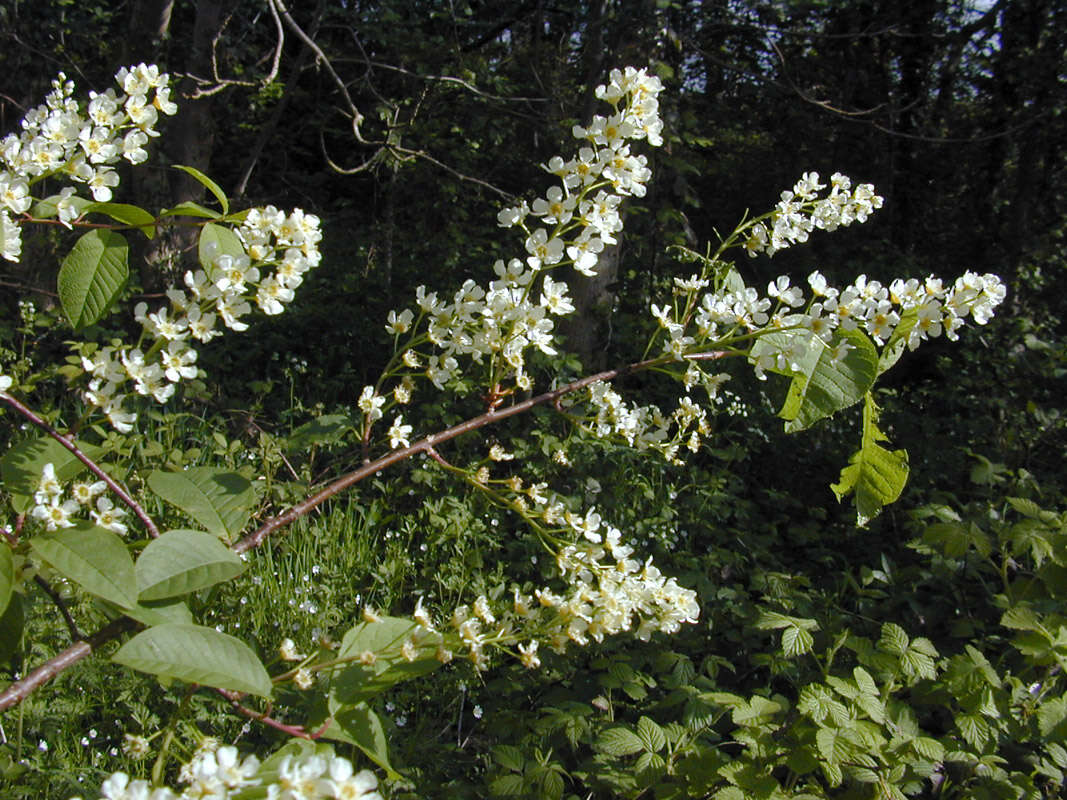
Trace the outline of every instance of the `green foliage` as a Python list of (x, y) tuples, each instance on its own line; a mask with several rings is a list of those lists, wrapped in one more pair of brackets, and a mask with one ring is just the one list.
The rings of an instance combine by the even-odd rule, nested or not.
[(269, 697), (272, 693), (271, 679), (256, 654), (241, 640), (210, 628), (191, 624), (165, 623), (152, 626), (127, 641), (112, 657), (113, 662), (167, 678), (178, 678), (188, 682)]
[(232, 542), (244, 528), (251, 515), (257, 497), (254, 484), (239, 473), (208, 467), (192, 467), (179, 472), (152, 471), (147, 478), (147, 483), (154, 493), (187, 514), (212, 534), (227, 542)]
[(113, 231), (97, 229), (82, 235), (64, 260), (58, 276), (58, 290), (65, 314), (74, 330), (78, 331), (97, 322), (110, 311), (112, 304), (119, 298), (129, 277), (128, 260), (128, 246), (124, 237)]
[[(23, 550), (0, 549), (0, 655), (13, 677), (67, 647), (74, 634), (30, 581), (37, 574), (53, 583), (84, 631), (122, 612), (146, 626), (108, 662), (98, 658), (5, 718), (0, 781), (12, 796), (72, 796), (116, 769), (147, 777), (149, 766), (120, 750), (125, 732), (167, 732), (153, 741), (167, 770), (208, 731), (266, 754), (285, 737), (225, 714), (229, 703), (173, 679), (272, 697), (277, 718), (306, 721), (348, 754), (384, 769), (394, 797), (1047, 798), (1061, 795), (1067, 762), (1064, 518), (1061, 493), (1063, 344), (1055, 298), (1063, 261), (1050, 256), (1026, 267), (1016, 254), (1041, 250), (1063, 168), (1055, 154), (1063, 121), (1039, 62), (1056, 65), (1063, 20), (1021, 21), (1011, 7), (974, 21), (972, 8), (853, 9), (819, 2), (698, 9), (660, 2), (652, 15), (627, 2), (600, 19), (593, 5), (518, 11), (503, 29), (465, 2), (444, 8), (391, 4), (323, 10), (323, 46), (347, 48), (355, 25), (367, 51), (406, 70), (370, 69), (350, 90), (382, 136), (517, 192), (556, 147), (587, 64), (626, 48), (657, 52), (659, 73), (683, 88), (669, 108), (680, 128), (655, 168), (670, 176), (630, 210), (607, 359), (633, 347), (649, 300), (674, 277), (661, 245), (715, 236), (711, 225), (739, 217), (752, 198), (771, 197), (801, 168), (852, 152), (902, 200), (874, 246), (814, 243), (817, 264), (864, 264), (871, 273), (912, 260), (922, 270), (945, 255), (1026, 277), (1012, 333), (989, 332), (953, 354), (907, 355), (908, 316), (880, 352), (863, 332), (839, 332), (853, 347), (840, 362), (818, 347), (789, 377), (784, 397), (737, 381), (714, 417), (715, 437), (684, 471), (650, 463), (613, 444), (588, 440), (549, 414), (536, 416), (538, 430), (497, 428), (529, 482), (542, 480), (610, 517), (702, 597), (701, 627), (649, 643), (611, 643), (568, 660), (546, 653), (539, 673), (494, 660), (483, 674), (439, 665), (437, 633), (402, 650), (415, 625), (401, 616), (365, 623), (361, 606), (408, 614), (415, 595), (437, 614), (501, 585), (505, 572), (527, 591), (553, 573), (543, 548), (521, 535), (522, 515), (475, 486), (458, 484), (428, 464), (405, 467), (293, 526), (290, 536), (239, 559), (224, 546), (365, 458), (353, 388), (370, 381), (385, 340), (375, 322), (417, 281), (451, 285), (496, 256), (495, 232), (480, 230), (487, 195), (395, 150), (359, 176), (323, 176), (319, 154), (351, 151), (351, 132), (307, 68), (242, 96), (230, 89), (218, 152), (244, 154), (276, 106), (291, 102), (284, 131), (262, 151), (248, 194), (276, 198), (261, 174), (331, 210), (331, 250), (296, 329), (261, 322), (245, 340), (204, 354), (200, 364), (224, 380), (194, 400), (192, 414), (143, 414), (144, 430), (123, 434), (80, 422), (84, 410), (56, 377), (81, 375), (77, 356), (56, 373), (43, 366), (69, 332), (45, 319), (0, 329), (0, 364), (38, 398), (49, 422), (68, 421), (80, 446), (172, 529), (154, 541), (125, 541), (95, 526), (26, 536)], [(129, 284), (125, 239), (118, 233), (83, 238), (59, 271), (59, 303), (72, 326), (92, 344), (127, 334), (106, 312), (144, 287)], [(199, 262), (246, 251), (225, 220), (241, 159), (226, 157), (218, 184), (195, 167), (178, 167), (215, 197), (222, 214), (189, 200), (153, 216), (133, 205), (85, 202), (78, 210), (154, 236), (171, 224), (200, 221)], [(36, 32), (5, 7), (26, 42), (87, 67), (125, 37), (88, 35), (92, 25), (127, 24), (105, 7), (61, 1), (34, 9)], [(84, 475), (84, 465), (52, 438), (27, 439), (11, 425), (2, 486), (16, 513), (29, 511), (45, 463), (65, 482)], [(871, 139), (884, 124), (832, 126), (827, 103), (774, 95), (780, 62), (847, 108), (897, 108), (903, 138)], [(840, 466), (849, 408), (864, 399), (860, 444), (833, 490), (856, 498), (851, 521), (830, 502), (824, 483)], [(221, 65), (244, 75), (239, 53), (259, 54), (258, 9), (233, 16)], [(308, 694), (270, 680), (295, 671), (274, 656), (286, 636), (322, 663)], [(472, 391), (454, 405), (423, 397), (417, 415), (452, 423), (479, 405)], [(485, 442), (453, 442), (443, 454), (455, 464), (484, 460)], [(583, 373), (571, 360), (539, 361), (539, 383)], [(973, 139), (951, 159), (916, 143), (948, 135)], [(645, 376), (627, 377), (627, 392), (653, 403), (663, 398)], [(289, 756), (326, 748), (300, 740), (278, 748), (264, 775)], [(963, 29), (995, 36), (997, 54), (974, 53)], [(904, 376), (874, 402), (873, 383), (897, 363)], [(862, 28), (877, 46), (822, 47)], [(798, 436), (787, 440), (770, 430), (772, 408)], [(32, 208), (39, 219), (56, 218), (55, 196)], [(479, 93), (424, 75), (462, 75)], [(788, 32), (768, 52), (761, 27)], [(758, 286), (766, 266), (750, 261), (745, 279)], [(789, 252), (775, 263), (806, 271), (811, 267)], [(1033, 137), (1032, 108), (1050, 109)], [(1050, 482), (1039, 490), (1029, 471), (1040, 466)], [(560, 451), (571, 465), (539, 463)], [(912, 452), (885, 448), (889, 435)]]
[(223, 545), (212, 534), (193, 530), (171, 530), (164, 533), (146, 546), (136, 561), (135, 567), (140, 603), (184, 595), (232, 579), (245, 570), (239, 557)]
[(114, 532), (83, 523), (67, 529), (35, 537), (30, 543), (34, 552), (50, 566), (66, 578), (81, 586), (86, 591), (125, 608), (137, 605), (137, 582), (133, 561), (125, 544)]
[(850, 464), (842, 470), (840, 481), (831, 487), (839, 500), (851, 493), (855, 493), (858, 525), (863, 526), (887, 505), (896, 501), (903, 490), (908, 476), (908, 455), (904, 450), (890, 451), (879, 445), (888, 438), (877, 427), (878, 409), (868, 392), (864, 408), (861, 447), (850, 459)]

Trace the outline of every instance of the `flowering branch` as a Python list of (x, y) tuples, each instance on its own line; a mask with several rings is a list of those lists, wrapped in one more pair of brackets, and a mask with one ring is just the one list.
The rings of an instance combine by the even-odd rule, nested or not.
[[(494, 409), (425, 438), (408, 447), (395, 450), (335, 480), (319, 492), (280, 515), (269, 520), (258, 529), (242, 539), (231, 548), (234, 552), (242, 553), (257, 547), (272, 533), (310, 512), (327, 500), (387, 467), (405, 460), (418, 453), (430, 454), (436, 445), (481, 428), (524, 413), (539, 405), (553, 404), (560, 398), (599, 382), (611, 381), (623, 376), (660, 365), (671, 360), (669, 356), (662, 356), (587, 376), (564, 386), (501, 409)], [(706, 358), (722, 358), (726, 353), (700, 354)]]
[(154, 522), (136, 500), (90, 458), (69, 438), (60, 433), (27, 407), (6, 392), (0, 391), (0, 398), (19, 413), (62, 445), (70, 452), (111, 489), (127, 507), (129, 507), (142, 523), (152, 538), (157, 538), (161, 535)]

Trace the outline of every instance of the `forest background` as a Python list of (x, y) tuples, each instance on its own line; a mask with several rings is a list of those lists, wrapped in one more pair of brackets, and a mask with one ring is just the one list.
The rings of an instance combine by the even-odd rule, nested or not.
[[(354, 457), (341, 439), (306, 445), (309, 419), (349, 413), (388, 355), (385, 315), (407, 304), (417, 284), (456, 287), (500, 257), (496, 211), (545, 179), (540, 164), (569, 147), (571, 127), (595, 113), (593, 89), (615, 67), (648, 65), (664, 81), (665, 146), (649, 158), (655, 176), (647, 195), (628, 204), (626, 230), (603, 276), (574, 288), (579, 312), (565, 327), (569, 352), (543, 369), (574, 376), (626, 362), (649, 329), (648, 306), (657, 291), (692, 270), (667, 251), (674, 244), (702, 251), (752, 210), (767, 208), (808, 169), (874, 183), (886, 205), (867, 225), (815, 238), (803, 248), (736, 264), (750, 285), (818, 269), (833, 280), (996, 272), (1010, 291), (994, 323), (963, 332), (963, 347), (938, 340), (905, 357), (877, 393), (884, 431), (909, 453), (910, 479), (902, 498), (863, 529), (829, 488), (859, 439), (859, 416), (846, 414), (794, 436), (781, 432), (773, 386), (736, 377), (710, 443), (683, 468), (648, 463), (607, 446), (582, 450), (570, 471), (548, 459), (559, 441), (528, 436), (525, 456), (543, 476), (586, 495), (701, 594), (701, 622), (666, 640), (612, 642), (533, 674), (506, 662), (481, 675), (460, 666), (380, 699), (398, 796), (665, 797), (889, 796), (990, 797), (1061, 796), (1067, 761), (1067, 705), (1063, 700), (1067, 566), (1064, 544), (1064, 328), (1062, 291), (1067, 190), (1067, 8), (1055, 0), (782, 2), (638, 0), (471, 2), (240, 2), (9, 0), (0, 5), (0, 132), (12, 130), (62, 70), (84, 89), (107, 87), (119, 65), (153, 62), (176, 78), (180, 114), (165, 127), (149, 169), (138, 170), (133, 201), (149, 207), (206, 199), (203, 185), (164, 165), (187, 164), (207, 173), (237, 202), (301, 207), (323, 218), (323, 260), (285, 320), (269, 320), (202, 353), (201, 365), (221, 381), (190, 413), (124, 443), (131, 455), (178, 467), (244, 455), (293, 469), (306, 487)], [(535, 548), (507, 535), (511, 523), (476, 494), (416, 464), (342, 499), (258, 557), (256, 583), (209, 598), (226, 630), (252, 631), (267, 652), (283, 633), (305, 642), (344, 631), (364, 604), (408, 614), (416, 593), (443, 608), (523, 563), (536, 575)], [(98, 659), (4, 715), (0, 767), (5, 797), (63, 797), (92, 790), (113, 769), (140, 769), (123, 747), (125, 733), (150, 734), (171, 723), (180, 698), (157, 686)], [(67, 356), (53, 291), (64, 244), (56, 234), (26, 240), (23, 261), (0, 271), (0, 364), (13, 372)], [(876, 675), (885, 741), (845, 733), (827, 745), (828, 721), (835, 671), (860, 688), (832, 696), (857, 719), (863, 664)], [(183, 234), (177, 229), (139, 252), (131, 295), (158, 293), (186, 269)], [(266, 754), (284, 738), (202, 700), (205, 732)], [(63, 648), (65, 627), (37, 618), (10, 652), (9, 675)], [(861, 640), (890, 653), (896, 630), (904, 636), (896, 678), (870, 667)], [(36, 384), (38, 402), (60, 409), (67, 393), (59, 377)], [(775, 631), (804, 630), (813, 642), (792, 652)], [(1041, 624), (1003, 616), (1022, 599)], [(655, 400), (656, 384), (633, 378), (627, 390)]]

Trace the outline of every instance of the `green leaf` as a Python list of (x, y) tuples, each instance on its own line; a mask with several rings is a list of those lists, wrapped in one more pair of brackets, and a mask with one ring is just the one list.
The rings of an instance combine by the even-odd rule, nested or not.
[(227, 197), (218, 184), (197, 169), (193, 167), (175, 164), (174, 167), (183, 171), (190, 175), (208, 189), (215, 197), (219, 201), (223, 215), (227, 214), (229, 210), (229, 205)]
[(807, 684), (802, 688), (797, 704), (797, 710), (817, 722), (821, 722), (830, 716), (834, 721), (847, 722), (849, 716), (847, 707), (833, 696), (824, 685), (817, 684)]
[(521, 797), (526, 795), (526, 788), (524, 776), (510, 773), (494, 778), (490, 783), (490, 790), (493, 797)]
[(642, 716), (637, 723), (637, 735), (642, 742), (645, 749), (651, 753), (655, 753), (663, 749), (666, 744), (666, 737), (662, 728), (654, 721), (646, 716)]
[(186, 624), (163, 624), (143, 631), (124, 644), (112, 658), (114, 662), (148, 673), (180, 679), (192, 683), (270, 697), (272, 686), (270, 677), (255, 653), (241, 640), (208, 627)]
[(904, 352), (908, 338), (918, 319), (918, 307), (913, 307), (903, 313), (890, 338), (883, 347), (879, 358), (877, 374), (880, 376), (894, 366)]
[[(331, 710), (369, 700), (401, 682), (427, 674), (442, 665), (436, 657), (437, 647), (441, 640), (440, 634), (427, 632), (411, 620), (386, 616), (375, 622), (357, 624), (346, 633), (336, 657), (342, 659), (359, 659), (340, 669), (332, 681), (330, 694)], [(412, 642), (411, 661), (405, 658), (403, 644), (408, 641)]]
[(0, 619), (0, 664), (7, 664), (19, 649), (25, 620), (22, 599), (19, 594), (14, 594)]
[(1042, 624), (1040, 619), (1034, 610), (1028, 606), (1019, 604), (1011, 607), (1001, 616), (1000, 625), (1016, 630), (1031, 631), (1047, 635), (1047, 631)]
[(784, 654), (788, 657), (796, 657), (802, 655), (811, 651), (814, 641), (812, 634), (802, 628), (791, 626), (783, 630), (782, 639), (782, 646)]
[(198, 247), (198, 257), (201, 264), (207, 269), (211, 267), (220, 255), (229, 255), (235, 257), (245, 255), (245, 250), (238, 236), (228, 227), (208, 222), (201, 230)]
[(83, 522), (64, 530), (35, 537), (29, 542), (35, 553), (57, 571), (92, 594), (126, 608), (137, 604), (136, 578), (133, 561), (122, 539), (111, 531)]
[(114, 231), (95, 229), (81, 236), (63, 262), (58, 277), (58, 292), (65, 315), (76, 332), (100, 320), (120, 295), (128, 279), (128, 246), (124, 237)]
[(794, 627), (810, 631), (819, 629), (818, 623), (812, 619), (794, 617), (772, 611), (761, 610), (754, 626), (761, 630), (771, 630)]
[(884, 724), (886, 716), (886, 712), (885, 705), (880, 698), (869, 694), (859, 694), (855, 700), (856, 705), (866, 713), (870, 719), (879, 724)]
[[(869, 338), (858, 330), (838, 330), (833, 343), (846, 342), (852, 347), (841, 360), (834, 360), (832, 347), (815, 336), (809, 345), (807, 355), (799, 364), (800, 372), (791, 374), (793, 378), (779, 416), (786, 421), (785, 430), (790, 433), (806, 429), (816, 422), (862, 400), (873, 384), (877, 373), (877, 351)], [(772, 343), (781, 346), (776, 337), (787, 337), (791, 334), (771, 334)], [(753, 352), (758, 353), (759, 349), (754, 345)]]
[(0, 541), (0, 616), (5, 611), (11, 599), (15, 583), (15, 576), (14, 559), (10, 547)]
[(666, 761), (659, 753), (653, 752), (642, 752), (635, 762), (633, 767), (635, 771), (640, 777), (643, 784), (650, 785), (662, 776), (666, 770)]
[(551, 770), (544, 773), (541, 779), (541, 787), (540, 796), (548, 800), (560, 800), (564, 789), (564, 785), (562, 777), (555, 770)]
[(135, 564), (138, 585), (140, 589), (139, 599), (144, 602), (179, 596), (231, 579), (242, 572), (245, 567), (240, 558), (225, 546), (212, 534), (200, 531), (179, 529), (165, 532), (147, 545)]
[(285, 450), (290, 453), (300, 452), (315, 446), (334, 443), (340, 441), (346, 433), (354, 428), (353, 420), (349, 415), (339, 414), (330, 414), (321, 416), (302, 425), (295, 429), (285, 440)]
[(926, 759), (933, 761), (939, 761), (944, 757), (945, 749), (943, 745), (935, 739), (928, 737), (918, 737), (909, 742), (917, 754)]
[(761, 696), (755, 695), (742, 705), (734, 708), (732, 712), (732, 720), (735, 724), (746, 727), (758, 726), (769, 721), (778, 714), (787, 710), (787, 707), (777, 700), (768, 699)]
[(135, 606), (121, 609), (124, 614), (150, 627), (155, 626), (174, 623), (193, 624), (192, 615), (186, 603), (182, 601), (169, 600), (164, 602), (154, 603), (140, 603)]
[(878, 695), (879, 691), (876, 683), (871, 675), (862, 667), (858, 666), (853, 669), (853, 675), (856, 682), (857, 686), (863, 693), (871, 695)]
[(597, 738), (595, 745), (596, 749), (616, 757), (630, 755), (640, 751), (646, 747), (641, 738), (626, 726), (617, 725), (604, 729)]
[[(32, 498), (39, 486), (42, 470), (47, 463), (52, 463), (58, 480), (63, 483), (71, 481), (88, 467), (59, 442), (48, 436), (38, 438), (24, 441), (8, 449), (0, 461), (0, 476), (5, 490), (11, 494), (12, 506), (17, 513), (25, 513), (36, 504)], [(75, 442), (78, 448), (90, 458), (95, 458), (102, 450), (98, 447), (80, 442)]]
[(1055, 513), (1044, 510), (1040, 506), (1030, 499), (1014, 497), (1005, 498), (1015, 511), (1030, 518), (1046, 522), (1054, 522), (1056, 517)]
[(492, 757), (498, 764), (507, 769), (520, 773), (523, 771), (525, 760), (521, 749), (517, 747), (509, 745), (497, 745), (492, 747)]
[(93, 202), (83, 210), (88, 213), (94, 212), (104, 214), (119, 222), (130, 225), (139, 229), (149, 239), (154, 239), (156, 219), (149, 213), (136, 205), (105, 202)]
[(991, 734), (989, 724), (978, 714), (958, 714), (955, 719), (956, 726), (966, 741), (974, 748), (981, 749)]
[(347, 707), (334, 715), (337, 722), (350, 737), (352, 742), (373, 762), (388, 772), (391, 780), (398, 780), (400, 776), (389, 763), (387, 741), (380, 719), (364, 702), (353, 706)]
[(834, 728), (820, 728), (816, 734), (816, 742), (819, 752), (826, 761), (833, 765), (837, 765), (850, 759), (856, 751), (856, 745), (849, 740), (845, 731)]
[(219, 219), (222, 215), (203, 206), (194, 202), (184, 202), (172, 208), (164, 210), (160, 213), (160, 217), (181, 216), (187, 216), (212, 219)]
[(999, 688), (1001, 684), (1001, 680), (985, 655), (978, 650), (973, 645), (968, 644), (965, 648), (968, 657), (975, 670), (986, 682), (991, 688)]
[(898, 656), (902, 656), (909, 648), (910, 640), (906, 632), (900, 626), (893, 623), (885, 623), (882, 627), (880, 637), (878, 643), (878, 648), (883, 651)]
[(167, 472), (156, 470), (149, 474), (147, 482), (152, 491), (187, 514), (211, 533), (228, 542), (236, 538), (251, 515), (251, 509), (257, 499), (252, 483), (240, 474), (210, 467), (193, 467), (180, 472)]
[(898, 499), (906, 483), (908, 475), (908, 459), (905, 450), (890, 451), (877, 444), (888, 439), (877, 427), (878, 409), (869, 393), (864, 408), (861, 448), (852, 455), (849, 465), (842, 470), (839, 483), (830, 486), (839, 501), (854, 491), (857, 514), (857, 524), (863, 526), (882, 511), (884, 507)]
[(938, 547), (947, 558), (961, 558), (968, 550), (971, 543), (967, 523), (959, 522), (940, 522), (931, 524), (924, 529), (922, 538), (925, 543)]
[(1037, 711), (1038, 726), (1042, 737), (1045, 741), (1054, 741), (1061, 738), (1067, 730), (1067, 697), (1062, 696), (1052, 698), (1042, 704)]

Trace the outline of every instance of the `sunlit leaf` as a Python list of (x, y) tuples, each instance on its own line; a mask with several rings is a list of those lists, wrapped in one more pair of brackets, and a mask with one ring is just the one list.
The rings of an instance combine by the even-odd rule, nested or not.
[(116, 232), (104, 229), (94, 229), (82, 235), (62, 263), (57, 282), (60, 300), (66, 317), (76, 332), (102, 319), (120, 295), (128, 279), (128, 246), (124, 237)]
[(86, 523), (79, 523), (74, 527), (34, 537), (29, 543), (37, 555), (65, 577), (79, 585), (88, 592), (123, 607), (137, 605), (136, 580), (133, 561), (125, 544), (114, 532)]
[(256, 655), (244, 642), (231, 636), (203, 626), (184, 624), (164, 624), (147, 629), (126, 642), (111, 659), (117, 663), (148, 673), (180, 679), (191, 683), (249, 693), (261, 696), (270, 696), (272, 687), (269, 675)]
[(205, 532), (190, 530), (171, 530), (149, 543), (136, 561), (136, 571), (141, 601), (145, 602), (183, 595), (230, 579), (241, 573), (245, 566), (239, 557), (221, 543), (217, 537)]
[(232, 541), (238, 535), (249, 518), (256, 499), (254, 487), (248, 479), (237, 473), (210, 467), (194, 467), (178, 472), (168, 472), (157, 470), (149, 474), (147, 482), (152, 491), (187, 514), (211, 533), (227, 541)]
[(175, 164), (174, 167), (185, 172), (194, 178), (209, 190), (219, 202), (224, 216), (229, 210), (229, 203), (225, 194), (216, 182), (194, 167)]
[(878, 410), (869, 394), (864, 407), (862, 447), (851, 456), (849, 465), (842, 470), (839, 482), (830, 486), (839, 501), (849, 494), (854, 493), (857, 512), (857, 524), (863, 526), (882, 511), (884, 507), (898, 499), (906, 483), (909, 471), (907, 453), (903, 450), (890, 451), (878, 444), (888, 439), (877, 427)]

